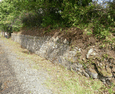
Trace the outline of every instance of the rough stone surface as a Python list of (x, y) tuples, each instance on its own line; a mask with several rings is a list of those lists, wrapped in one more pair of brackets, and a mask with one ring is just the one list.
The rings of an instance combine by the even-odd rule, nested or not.
[(88, 73), (90, 77), (94, 78), (95, 79), (99, 78), (98, 77), (98, 73), (94, 70), (89, 69), (91, 70), (87, 69), (86, 69), (86, 73)]
[(82, 74), (87, 77), (90, 77), (89, 74), (84, 71), (82, 71)]
[[(36, 36), (22, 35), (18, 35), (14, 33), (13, 32), (11, 39), (12, 37), (12, 40), (19, 43), (24, 47), (38, 55), (43, 57), (53, 62), (53, 63), (57, 63), (62, 65), (68, 69), (71, 69), (71, 67), (74, 71), (79, 72), (87, 77), (91, 77), (95, 79), (99, 78), (101, 80), (104, 82), (106, 82), (106, 78), (112, 78), (114, 79), (115, 77), (115, 59), (111, 58), (103, 57), (103, 54), (100, 49), (95, 47), (96, 46), (91, 46), (85, 49), (77, 48), (79, 47), (73, 47), (75, 48), (70, 47), (69, 43), (66, 39), (64, 40), (63, 40), (58, 37), (54, 37), (46, 36), (42, 37)], [(88, 66), (91, 66), (91, 63), (95, 65), (96, 66), (89, 68), (87, 71), (86, 67)], [(106, 55), (108, 53), (104, 53), (106, 57)], [(111, 80), (109, 79), (110, 81), (111, 83)], [(79, 61), (80, 59), (80, 63)]]

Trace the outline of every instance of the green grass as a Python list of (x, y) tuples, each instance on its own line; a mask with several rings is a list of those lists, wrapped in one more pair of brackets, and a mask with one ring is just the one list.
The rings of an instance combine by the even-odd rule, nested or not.
[[(56, 75), (54, 79), (48, 79), (46, 82), (46, 84), (49, 88), (54, 89), (55, 93), (58, 94), (94, 94), (94, 92), (98, 91), (98, 93), (100, 89), (103, 85), (99, 80), (95, 80), (86, 78), (77, 74), (76, 72), (72, 72), (67, 70), (64, 68), (60, 68), (60, 69), (59, 71), (59, 67), (58, 70), (59, 72), (58, 73), (54, 71), (53, 70), (49, 72), (51, 72), (52, 75), (53, 74), (55, 73), (55, 75)], [(52, 72), (52, 71), (54, 72), (52, 73)]]

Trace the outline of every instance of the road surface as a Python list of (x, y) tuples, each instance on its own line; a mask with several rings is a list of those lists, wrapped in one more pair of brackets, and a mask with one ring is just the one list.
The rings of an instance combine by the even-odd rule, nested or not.
[(18, 55), (11, 51), (11, 49), (9, 47), (5, 45), (4, 41), (0, 39), (0, 94), (53, 94), (51, 90), (47, 88), (44, 84), (44, 80), (47, 79), (42, 75), (46, 75), (48, 74), (43, 71), (39, 71), (34, 69), (29, 66), (28, 60), (20, 60), (18, 59)]

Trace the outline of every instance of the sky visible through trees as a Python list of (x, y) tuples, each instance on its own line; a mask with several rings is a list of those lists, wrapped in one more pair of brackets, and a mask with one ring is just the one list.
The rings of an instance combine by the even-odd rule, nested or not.
[(108, 2), (113, 2), (113, 0), (91, 0), (93, 1), (97, 1), (97, 3), (103, 6), (104, 6), (105, 9), (107, 4), (108, 3), (103, 4), (101, 3)]

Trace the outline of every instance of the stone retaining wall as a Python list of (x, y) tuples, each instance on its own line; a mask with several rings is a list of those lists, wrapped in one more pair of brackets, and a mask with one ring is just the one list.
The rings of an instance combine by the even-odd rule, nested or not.
[[(60, 64), (69, 68), (70, 68), (71, 64), (71, 62), (76, 62), (77, 58), (75, 55), (76, 55), (76, 51), (80, 51), (80, 49), (76, 47), (75, 48), (75, 49), (71, 51), (69, 46), (69, 42), (66, 39), (63, 41), (57, 37), (56, 38), (48, 36), (40, 37), (36, 36), (22, 35), (21, 34), (19, 35), (13, 33), (11, 39), (12, 37), (12, 40), (19, 43), (24, 47), (28, 49), (29, 51), (33, 52), (38, 55), (43, 57), (53, 62), (54, 63), (60, 63)], [(72, 59), (71, 60), (71, 61), (68, 60)]]
[[(26, 48), (30, 51), (35, 53), (36, 54), (49, 60), (53, 63), (57, 63), (60, 64), (70, 70), (72, 69), (73, 70), (79, 73), (80, 74), (85, 75), (87, 77), (91, 77), (95, 79), (101, 79), (105, 84), (108, 79), (113, 78), (114, 74), (112, 73), (111, 72), (107, 74), (107, 72), (107, 71), (103, 69), (104, 71), (103, 73), (98, 73), (103, 71), (99, 71), (97, 66), (95, 65), (97, 64), (92, 65), (96, 68), (84, 68), (84, 65), (78, 62), (78, 53), (82, 54), (82, 49), (77, 47), (74, 47), (72, 50), (70, 46), (69, 47), (69, 43), (66, 39), (64, 40), (60, 39), (57, 37), (55, 38), (50, 36), (46, 36), (42, 37), (37, 36), (21, 35), (23, 34), (18, 35), (14, 33), (12, 33), (12, 37), (11, 35), (12, 40), (21, 44), (21, 46)], [(91, 55), (92, 57), (92, 55), (96, 57), (98, 54), (98, 57), (100, 57), (98, 52), (96, 52), (96, 49), (92, 47), (93, 48), (89, 49), (86, 55), (87, 60)], [(105, 73), (106, 72), (107, 75), (106, 76)], [(113, 63), (115, 62), (114, 60)], [(102, 74), (104, 75), (99, 75)], [(110, 63), (112, 63), (111, 61)], [(99, 67), (100, 69), (100, 66)]]

